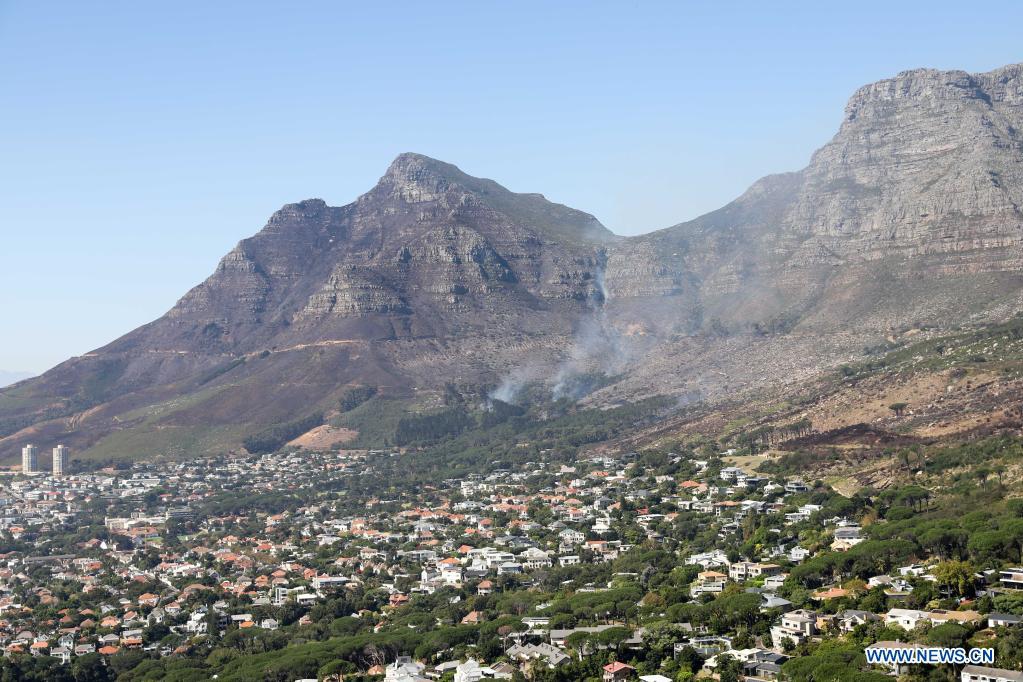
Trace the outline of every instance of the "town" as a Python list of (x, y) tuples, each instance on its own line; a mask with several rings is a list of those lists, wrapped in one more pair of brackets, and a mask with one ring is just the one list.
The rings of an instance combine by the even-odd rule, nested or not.
[[(69, 449), (58, 445), (47, 473), (34, 446), (24, 446), (22, 464), (1, 480), (0, 639), (8, 666), (49, 679), (383, 679), (389, 682), (582, 679), (664, 681), (814, 679), (808, 672), (828, 668), (868, 681), (922, 673), (918, 665), (862, 665), (863, 651), (931, 646), (994, 647), (1003, 666), (1023, 663), (1023, 567), (1018, 567), (1021, 506), (1009, 499), (1008, 519), (979, 516), (979, 530), (1004, 527), (1007, 546), (975, 546), (976, 535), (944, 519), (916, 529), (909, 523), (931, 503), (919, 486), (844, 498), (822, 482), (751, 471), (727, 463), (733, 452), (702, 449), (633, 452), (504, 464), (430, 484), (402, 474), (415, 454), (396, 450), (283, 451), (271, 454), (103, 466), (69, 460)], [(964, 682), (1022, 680), (1023, 672), (968, 664), (951, 672)]]

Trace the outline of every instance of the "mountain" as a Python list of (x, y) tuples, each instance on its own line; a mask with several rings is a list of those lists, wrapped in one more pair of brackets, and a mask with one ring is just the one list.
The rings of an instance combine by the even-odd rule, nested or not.
[(451, 165), (416, 154), (399, 155), (373, 189), (347, 206), (335, 208), (315, 199), (285, 206), (274, 214), (262, 230), (230, 251), (207, 280), (190, 291), (164, 316), (95, 351), (59, 365), (35, 381), (0, 395), (0, 433), (8, 453), (27, 438), (43, 442), (59, 437), (81, 450), (109, 437), (127, 449), (204, 448), (235, 442), (255, 425), (276, 423), (336, 406), (338, 396), (352, 383), (369, 383), (392, 395), (412, 396), (416, 387), (434, 388), (447, 382), (474, 383), (528, 361), (555, 358), (573, 334), (573, 323), (600, 294), (596, 275), (615, 236), (588, 214), (549, 202), (539, 194), (514, 194), (494, 182), (470, 177)]
[(166, 315), (85, 356), (67, 361), (38, 378), (0, 392), (0, 454), (11, 456), (26, 439), (44, 445), (59, 439), (96, 453), (177, 454), (237, 447), (242, 437), (268, 425), (333, 410), (348, 387), (367, 384), (421, 406), (446, 385), (496, 385), (498, 397), (510, 399), (528, 382), (545, 382), (557, 396), (588, 393), (574, 377), (602, 374), (587, 401), (615, 401), (660, 393), (686, 400), (720, 397), (805, 377), (861, 354), (864, 347), (909, 334), (1007, 318), (1022, 308), (1023, 66), (1014, 64), (982, 75), (917, 69), (862, 88), (851, 97), (839, 130), (802, 171), (763, 178), (732, 203), (700, 218), (639, 237), (617, 238), (591, 215), (467, 175), (454, 166), (416, 154), (399, 155), (373, 189), (345, 207), (331, 207), (316, 199), (285, 206), (257, 233), (227, 254), (210, 277), (185, 295)]
[[(638, 253), (657, 264), (662, 293), (682, 283), (697, 282), (704, 315), (717, 315), (727, 324), (770, 323), (773, 319), (792, 327), (826, 329), (854, 323), (884, 328), (951, 315), (962, 319), (975, 315), (1003, 314), (1019, 305), (1020, 235), (1023, 219), (1023, 65), (1013, 65), (982, 75), (919, 69), (859, 89), (849, 101), (838, 135), (814, 154), (808, 167), (800, 172), (764, 178), (730, 205), (690, 222), (639, 238), (622, 256), (627, 265)], [(609, 271), (607, 286), (627, 291), (634, 278), (626, 266), (621, 286)]]

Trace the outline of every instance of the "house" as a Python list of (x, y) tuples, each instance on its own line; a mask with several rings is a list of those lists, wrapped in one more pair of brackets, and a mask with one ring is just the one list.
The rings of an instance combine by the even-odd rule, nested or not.
[(840, 629), (844, 632), (851, 632), (856, 626), (870, 622), (882, 621), (882, 617), (868, 611), (848, 609), (838, 614)]
[(800, 609), (783, 614), (779, 624), (772, 626), (770, 633), (773, 643), (777, 649), (781, 649), (783, 640), (788, 639), (797, 645), (803, 643), (810, 637), (817, 634), (817, 618), (816, 613), (804, 609)]
[(458, 585), (462, 582), (463, 576), (462, 568), (456, 560), (447, 560), (440, 563), (440, 580), (447, 585)]
[(498, 575), (515, 574), (522, 573), (523, 569), (522, 565), (514, 561), (511, 561), (500, 564), (497, 568)]
[(519, 562), (528, 570), (535, 570), (537, 569), (551, 567), (552, 561), (548, 553), (537, 548), (528, 548), (518, 556)]
[(909, 582), (902, 578), (894, 578), (888, 575), (877, 575), (868, 579), (867, 584), (868, 588), (872, 588), (880, 586), (891, 587), (896, 590), (909, 592), (912, 590), (912, 586)]
[(484, 672), (490, 671), (488, 672), (496, 679), (513, 679), (516, 668), (506, 661), (489, 666)]
[(691, 565), (699, 565), (706, 569), (710, 569), (713, 566), (727, 566), (729, 563), (726, 553), (721, 550), (714, 550), (709, 552), (692, 555), (686, 559), (686, 564)]
[(535, 630), (545, 630), (550, 624), (550, 617), (538, 617), (534, 616), (532, 617), (525, 617), (521, 619), (521, 622), (527, 626), (529, 632), (533, 632)]
[(627, 680), (632, 678), (635, 670), (632, 666), (616, 661), (603, 666), (603, 671), (602, 680), (605, 682), (618, 682), (622, 680)]
[(568, 637), (577, 632), (583, 632), (591, 634), (598, 633), (610, 628), (612, 625), (601, 625), (597, 626), (578, 627), (573, 629), (553, 629), (549, 630), (548, 635), (551, 644), (558, 647), (565, 648)]
[(1008, 627), (1018, 625), (1023, 622), (1023, 616), (1020, 616), (1012, 614), (990, 613), (988, 615), (988, 628), (999, 627)]
[(697, 574), (697, 579), (691, 589), (691, 595), (696, 596), (707, 593), (714, 594), (723, 592), (727, 578), (725, 574), (714, 571), (704, 571)]
[(741, 469), (737, 467), (724, 467), (720, 470), (719, 477), (725, 481), (735, 481), (740, 475), (745, 476), (745, 472)]
[(673, 649), (674, 657), (678, 657), (686, 647), (690, 647), (699, 654), (702, 658), (708, 658), (722, 652), (727, 651), (732, 649), (732, 639), (724, 636), (712, 636), (693, 637), (674, 644)]
[(981, 614), (975, 611), (949, 611), (941, 609), (936, 609), (927, 613), (927, 616), (933, 626), (951, 622), (961, 624), (969, 624), (981, 621)]
[(864, 539), (861, 535), (861, 529), (857, 526), (843, 526), (838, 528), (834, 532), (834, 539), (830, 546), (831, 549), (837, 551), (847, 551), (852, 547), (862, 542)]
[(741, 562), (737, 562), (730, 565), (728, 571), (728, 577), (734, 581), (740, 582), (765, 576), (773, 575), (781, 572), (781, 567), (775, 564), (763, 563)]
[(885, 613), (885, 625), (896, 625), (908, 631), (913, 629), (920, 623), (929, 620), (926, 612), (918, 610), (894, 608)]
[(811, 595), (814, 600), (820, 601), (824, 601), (843, 598), (849, 595), (851, 591), (840, 587), (834, 586), (829, 588), (816, 591)]
[(399, 656), (396, 661), (385, 667), (385, 682), (428, 682), (427, 678), (422, 675), (425, 666), (412, 660), (409, 656)]
[(559, 538), (561, 542), (567, 545), (573, 546), (581, 544), (585, 541), (585, 536), (582, 532), (572, 529), (564, 529), (559, 534)]
[(791, 548), (787, 556), (792, 563), (800, 563), (811, 555), (811, 553), (808, 549), (798, 546)]
[(1023, 672), (1004, 669), (995, 668), (972, 665), (968, 665), (963, 668), (960, 675), (961, 682), (1023, 682)]
[(1012, 567), (1014, 568), (1002, 569), (999, 574), (999, 581), (1002, 587), (1010, 589), (1023, 589), (1023, 567)]
[(771, 593), (762, 593), (761, 611), (764, 611), (772, 609), (780, 609), (784, 611), (788, 610), (793, 606), (792, 602), (788, 600)]
[(458, 665), (455, 669), (454, 678), (454, 682), (478, 682), (483, 679), (484, 675), (483, 668), (472, 658)]
[(752, 654), (743, 657), (744, 672), (747, 680), (773, 680), (779, 677), (781, 670), (781, 664), (788, 660), (787, 656), (772, 651), (761, 649), (753, 649)]
[(517, 662), (524, 668), (532, 661), (540, 661), (545, 663), (552, 669), (570, 661), (570, 657), (559, 649), (549, 644), (528, 644), (524, 645), (516, 644), (506, 649), (506, 654), (513, 660)]

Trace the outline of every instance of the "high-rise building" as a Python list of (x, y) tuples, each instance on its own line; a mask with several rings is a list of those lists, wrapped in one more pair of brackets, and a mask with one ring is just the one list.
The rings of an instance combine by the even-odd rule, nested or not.
[(67, 471), (69, 466), (69, 450), (64, 444), (59, 444), (52, 450), (52, 472), (54, 476), (64, 475)]
[(26, 444), (22, 450), (22, 473), (36, 473), (39, 471), (38, 462), (38, 454), (36, 446), (32, 444)]

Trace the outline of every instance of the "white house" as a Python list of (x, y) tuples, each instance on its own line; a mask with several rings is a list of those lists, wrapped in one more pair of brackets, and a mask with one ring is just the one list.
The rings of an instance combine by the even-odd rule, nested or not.
[(971, 665), (966, 665), (961, 672), (961, 682), (1023, 682), (1023, 672), (987, 667)]
[(921, 622), (929, 621), (929, 614), (925, 611), (909, 609), (894, 608), (885, 613), (885, 625), (897, 625), (908, 631), (914, 629)]

